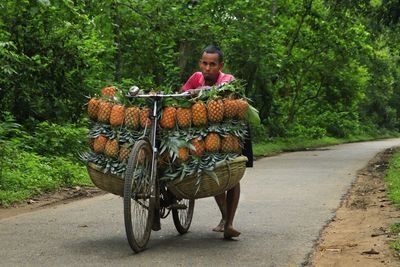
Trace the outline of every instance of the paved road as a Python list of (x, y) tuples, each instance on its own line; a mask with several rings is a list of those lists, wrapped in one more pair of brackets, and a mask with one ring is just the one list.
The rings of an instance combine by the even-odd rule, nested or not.
[(224, 241), (221, 234), (209, 230), (219, 222), (219, 213), (212, 198), (197, 200), (191, 231), (183, 236), (179, 236), (174, 228), (171, 217), (162, 221), (162, 231), (153, 232), (147, 250), (139, 254), (133, 254), (126, 240), (124, 229), (121, 198), (109, 194), (0, 220), (0, 266), (111, 266), (204, 266), (300, 266), (311, 252), (322, 228), (333, 216), (343, 196), (348, 190), (358, 170), (365, 166), (374, 155), (386, 148), (400, 144), (400, 139), (339, 145), (315, 151), (288, 153), (273, 157), (261, 159), (255, 162), (255, 168), (248, 170), (242, 181), (242, 194), (236, 220), (236, 227), (243, 232), (238, 241)]

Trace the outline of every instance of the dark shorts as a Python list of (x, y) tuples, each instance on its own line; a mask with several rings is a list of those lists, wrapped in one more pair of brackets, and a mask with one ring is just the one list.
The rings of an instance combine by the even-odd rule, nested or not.
[(242, 152), (242, 154), (248, 158), (248, 160), (246, 164), (246, 167), (253, 167), (253, 154), (251, 137), (250, 128), (248, 124), (247, 126), (247, 133), (248, 133), (245, 137), (244, 144)]

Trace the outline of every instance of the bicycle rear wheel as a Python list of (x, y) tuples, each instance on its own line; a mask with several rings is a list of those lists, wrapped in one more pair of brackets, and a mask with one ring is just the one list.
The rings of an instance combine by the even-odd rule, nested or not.
[(155, 203), (156, 181), (154, 176), (151, 180), (152, 162), (152, 150), (149, 142), (144, 140), (139, 140), (134, 146), (128, 161), (127, 169), (125, 173), (124, 194), (124, 217), (126, 234), (130, 247), (136, 252), (142, 251), (146, 246), (150, 237), (155, 207)]
[(180, 200), (177, 200), (177, 209), (172, 209), (173, 222), (174, 222), (175, 227), (180, 234), (184, 234), (188, 232), (192, 220), (194, 209), (195, 200), (193, 199), (184, 199)]

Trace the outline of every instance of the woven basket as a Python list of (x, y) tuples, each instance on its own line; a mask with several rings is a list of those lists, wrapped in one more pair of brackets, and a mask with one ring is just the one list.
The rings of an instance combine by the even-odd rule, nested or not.
[(204, 173), (202, 175), (199, 190), (196, 184), (198, 178), (195, 176), (189, 176), (182, 179), (182, 181), (176, 180), (172, 181), (167, 184), (169, 190), (177, 197), (188, 199), (198, 199), (218, 195), (234, 187), (244, 175), (246, 167), (247, 157), (241, 156), (231, 161), (225, 161), (218, 163), (214, 171), (218, 177), (219, 185), (216, 182), (212, 177)]
[(87, 166), (88, 172), (90, 177), (93, 182), (97, 187), (110, 193), (112, 193), (116, 195), (123, 196), (124, 186), (124, 180), (123, 178), (113, 174), (107, 173), (102, 172), (98, 166), (93, 163), (89, 162)]

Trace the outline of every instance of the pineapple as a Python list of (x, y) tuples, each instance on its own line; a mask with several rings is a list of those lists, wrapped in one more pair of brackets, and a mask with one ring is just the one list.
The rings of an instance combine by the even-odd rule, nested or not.
[(118, 155), (119, 150), (118, 143), (117, 139), (109, 139), (106, 144), (104, 150), (105, 154), (109, 156), (109, 157), (116, 158)]
[(145, 151), (144, 149), (140, 149), (142, 150), (138, 151), (138, 160), (137, 160), (139, 164), (140, 165), (144, 165), (145, 163)]
[(176, 108), (172, 107), (165, 107), (163, 110), (160, 122), (161, 127), (165, 129), (172, 129), (175, 127), (176, 121), (175, 114), (176, 116)]
[(127, 160), (130, 154), (131, 150), (131, 149), (132, 148), (128, 147), (129, 143), (126, 143), (120, 147), (119, 153), (118, 157), (119, 161), (123, 162)]
[(239, 138), (230, 134), (228, 134), (222, 138), (221, 145), (221, 150), (226, 153), (241, 153), (241, 148)]
[(249, 106), (248, 105), (247, 101), (243, 99), (238, 99), (237, 98), (236, 103), (238, 107), (238, 111), (237, 115), (239, 119), (244, 120), (246, 119), (247, 111)]
[(110, 113), (111, 115), (111, 110), (113, 105), (109, 102), (104, 100), (101, 100), (99, 104), (99, 107), (97, 115), (98, 119), (98, 121), (105, 123), (109, 123)]
[(113, 106), (110, 113), (110, 125), (113, 126), (119, 126), (123, 124), (125, 112), (125, 108), (123, 105), (115, 104), (117, 105), (113, 105)]
[(101, 94), (102, 96), (112, 98), (115, 94), (115, 88), (112, 86), (107, 86), (109, 87), (105, 87), (101, 89)]
[(223, 104), (224, 102), (224, 116), (227, 118), (232, 118), (236, 117), (238, 112), (238, 108), (237, 105), (236, 100), (232, 99), (224, 99)]
[(136, 129), (139, 127), (140, 123), (140, 109), (137, 107), (128, 107), (125, 112), (125, 125), (129, 128)]
[(201, 126), (205, 126), (207, 122), (207, 112), (205, 104), (201, 101), (199, 101), (194, 104), (193, 104), (191, 109), (192, 113), (192, 119), (193, 125), (197, 127)]
[(200, 156), (200, 158), (203, 154), (205, 149), (204, 141), (199, 138), (193, 138), (190, 143), (194, 146), (195, 150), (191, 149), (190, 150), (190, 154), (194, 155), (195, 156)]
[(224, 116), (224, 104), (222, 100), (218, 99), (216, 100), (209, 100), (207, 104), (207, 112), (208, 120), (213, 123), (218, 123), (222, 121)]
[(189, 108), (185, 108), (181, 107), (177, 109), (176, 113), (176, 117), (178, 125), (181, 128), (187, 128), (191, 126), (192, 116), (191, 109)]
[(221, 141), (219, 135), (216, 133), (208, 133), (205, 139), (205, 150), (209, 152), (218, 152), (220, 148), (221, 144)]
[(151, 109), (149, 107), (145, 107), (145, 108), (141, 110), (140, 117), (140, 123), (142, 128), (147, 128), (151, 126), (151, 119), (149, 118)]
[(91, 98), (89, 102), (88, 103), (87, 111), (90, 118), (94, 120), (98, 119), (97, 118), (97, 114), (99, 109), (100, 100), (99, 100), (96, 98)]
[(100, 135), (94, 139), (93, 146), (93, 151), (98, 154), (103, 152), (105, 148), (105, 146), (108, 140), (104, 135)]
[(178, 148), (178, 158), (179, 162), (186, 162), (189, 158), (189, 149), (186, 147), (182, 147)]

